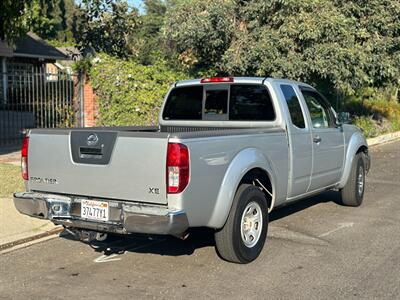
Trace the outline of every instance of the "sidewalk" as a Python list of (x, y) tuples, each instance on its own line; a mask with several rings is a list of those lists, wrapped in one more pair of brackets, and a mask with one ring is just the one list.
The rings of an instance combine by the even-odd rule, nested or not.
[(14, 244), (19, 244), (27, 240), (31, 240), (37, 236), (46, 235), (47, 232), (52, 231), (57, 228), (54, 224), (47, 220), (41, 220), (20, 214), (15, 208), (11, 198), (0, 198), (0, 250), (11, 247)]
[(14, 152), (3, 154), (0, 151), (0, 163), (8, 163), (14, 165), (20, 166), (20, 164), (21, 156), (20, 151), (14, 151)]
[[(59, 229), (54, 224), (47, 220), (41, 220), (20, 214), (15, 208), (13, 203), (11, 191), (9, 191), (1, 196), (0, 197), (0, 251), (37, 238), (53, 234), (56, 229)], [(19, 168), (20, 164), (20, 151), (16, 151), (0, 155), (0, 164), (4, 164), (16, 166)], [(11, 176), (17, 177), (16, 180), (20, 178), (12, 174)], [(1, 190), (4, 187), (0, 187)]]

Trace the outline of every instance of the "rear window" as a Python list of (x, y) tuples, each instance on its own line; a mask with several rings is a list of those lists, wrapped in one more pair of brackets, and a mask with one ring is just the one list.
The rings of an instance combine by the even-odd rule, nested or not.
[(206, 94), (204, 114), (207, 115), (222, 115), (227, 113), (227, 108), (228, 90), (224, 89), (225, 90), (208, 90), (207, 89)]
[[(203, 94), (204, 86), (179, 87), (172, 90), (166, 102), (163, 113), (163, 120), (193, 120), (210, 119), (206, 116), (214, 116), (211, 120), (227, 120), (227, 114), (229, 110), (229, 120), (236, 121), (271, 121), (275, 120), (275, 114), (270, 95), (267, 88), (263, 85), (237, 84), (231, 84), (228, 88), (220, 89), (211, 89), (207, 86)], [(204, 101), (204, 114), (202, 111)]]
[(163, 111), (163, 119), (168, 120), (202, 120), (202, 110), (203, 88), (202, 86), (192, 86), (190, 87), (181, 87), (173, 89), (170, 93)]
[(261, 85), (231, 85), (230, 103), (230, 107), (229, 120), (242, 121), (271, 121), (275, 120), (275, 114), (270, 96), (266, 87)]

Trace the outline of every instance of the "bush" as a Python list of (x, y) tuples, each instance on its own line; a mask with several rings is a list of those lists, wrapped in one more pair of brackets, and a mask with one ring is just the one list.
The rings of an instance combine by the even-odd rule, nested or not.
[(367, 137), (374, 137), (383, 134), (400, 130), (400, 103), (395, 100), (387, 101), (385, 94), (379, 94), (368, 91), (364, 91), (363, 95), (358, 97), (353, 96), (345, 100), (343, 110), (350, 112), (353, 117), (353, 123), (362, 129)]
[(97, 119), (98, 125), (103, 126), (151, 125), (157, 124), (158, 120), (158, 113), (164, 97), (168, 90), (171, 84), (177, 80), (185, 78), (185, 74), (170, 69), (165, 62), (161, 61), (149, 66), (141, 65), (134, 61), (115, 58), (103, 54), (93, 60), (89, 75), (98, 98), (99, 112)]

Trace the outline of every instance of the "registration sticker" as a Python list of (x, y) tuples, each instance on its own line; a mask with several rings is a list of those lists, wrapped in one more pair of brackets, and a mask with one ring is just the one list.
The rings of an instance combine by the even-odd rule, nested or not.
[(81, 218), (92, 220), (101, 221), (108, 221), (109, 219), (109, 206), (108, 202), (97, 201), (91, 200), (81, 200)]

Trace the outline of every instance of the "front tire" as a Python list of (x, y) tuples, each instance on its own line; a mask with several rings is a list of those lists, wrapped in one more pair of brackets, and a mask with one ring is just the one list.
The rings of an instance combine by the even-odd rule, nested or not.
[(352, 167), (348, 181), (344, 187), (341, 191), (342, 204), (346, 206), (359, 207), (362, 203), (364, 194), (365, 184), (365, 172), (364, 153), (361, 152), (356, 154), (353, 161)]
[(218, 252), (222, 258), (228, 261), (238, 263), (248, 263), (256, 259), (262, 251), (266, 239), (268, 226), (268, 208), (266, 199), (264, 193), (258, 188), (249, 184), (242, 184), (237, 191), (226, 223), (223, 228), (215, 233), (215, 237), (216, 247)]

